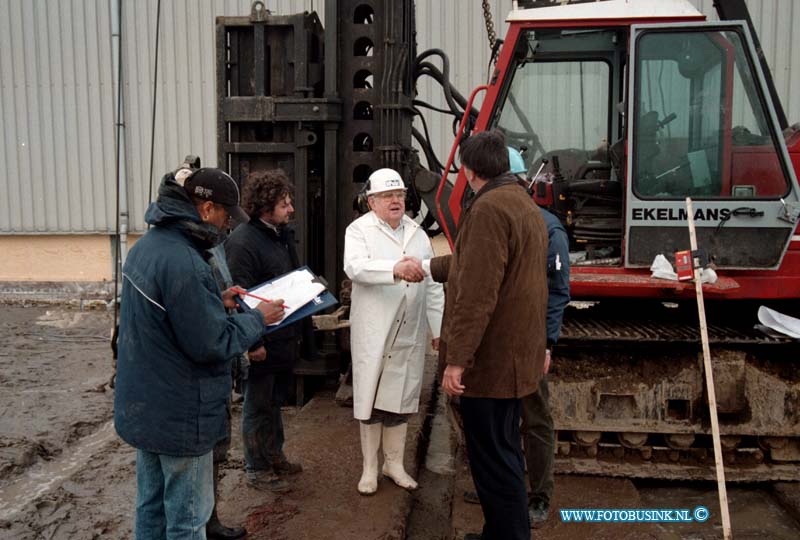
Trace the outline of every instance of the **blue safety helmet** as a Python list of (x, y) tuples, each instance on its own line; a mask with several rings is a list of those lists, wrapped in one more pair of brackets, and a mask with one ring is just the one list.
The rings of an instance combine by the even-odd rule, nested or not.
[(510, 146), (507, 147), (508, 152), (510, 171), (513, 174), (523, 174), (527, 173), (527, 168), (525, 164), (522, 156), (520, 152), (514, 148)]

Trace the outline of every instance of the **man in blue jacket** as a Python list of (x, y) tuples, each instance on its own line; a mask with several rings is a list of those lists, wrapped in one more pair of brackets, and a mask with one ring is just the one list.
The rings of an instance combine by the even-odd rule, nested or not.
[[(554, 451), (554, 426), (548, 403), (549, 395), (546, 375), (549, 369), (552, 349), (556, 343), (560, 334), (564, 311), (570, 300), (569, 277), (569, 239), (567, 233), (559, 219), (545, 209), (540, 208), (548, 231), (547, 275), (548, 283), (548, 296), (546, 320), (547, 345), (544, 371), (545, 375), (540, 382), (538, 391), (522, 399), (522, 430), (524, 442), (525, 456), (531, 491), (529, 499), (529, 517), (533, 528), (541, 527), (548, 517), (550, 500), (552, 496), (554, 484), (553, 473)], [(519, 175), (528, 172), (521, 154), (512, 147), (508, 147), (510, 169), (513, 174)]]
[(240, 214), (238, 185), (221, 170), (207, 168), (196, 171), (181, 187), (170, 173), (162, 180), (157, 201), (148, 208), (144, 219), (153, 226), (132, 248), (124, 265), (115, 396), (115, 428), (122, 439), (137, 449), (137, 493), (135, 535), (138, 540), (165, 538), (172, 540), (205, 539), (205, 526), (213, 508), (212, 447), (225, 436), (225, 404), (231, 388), (231, 359), (245, 351), (261, 337), (264, 325), (283, 318), (282, 302), (263, 303), (247, 313), (228, 315), (224, 306), (234, 306), (233, 291), (220, 292), (206, 258), (206, 250), (218, 243), (233, 214)]
[(546, 376), (550, 365), (552, 349), (559, 337), (563, 318), (563, 312), (570, 300), (569, 287), (569, 243), (566, 231), (557, 217), (544, 209), (540, 209), (546, 224), (548, 233), (547, 275), (548, 283), (548, 296), (546, 320), (547, 346), (544, 371), (545, 375), (540, 382), (538, 391), (522, 399), (522, 428), (527, 468), (531, 491), (529, 498), (529, 515), (532, 527), (539, 528), (547, 519), (554, 485), (553, 470), (555, 437), (553, 421), (548, 404), (549, 394)]

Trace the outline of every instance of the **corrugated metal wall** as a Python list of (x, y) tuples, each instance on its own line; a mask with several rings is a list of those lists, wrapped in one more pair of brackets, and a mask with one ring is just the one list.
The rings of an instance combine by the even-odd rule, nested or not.
[(113, 188), (114, 148), (109, 12), (107, 0), (55, 2), (11, 0), (0, 2), (0, 114), (3, 126), (3, 143), (0, 151), (0, 231), (29, 233), (106, 231), (114, 226)]
[[(41, 233), (109, 233), (115, 228), (114, 95), (112, 69), (109, 0), (1, 0), (0, 5), (0, 119), (4, 127), (0, 153), (0, 234)], [(161, 172), (174, 167), (187, 152), (198, 153), (212, 166), (216, 152), (214, 38), (214, 20), (217, 15), (247, 15), (251, 0), (166, 0), (162, 3), (153, 182), (156, 186)], [(123, 50), (127, 166), (132, 229), (143, 230), (143, 215), (148, 199), (156, 16), (158, 0), (123, 2)], [(437, 46), (450, 56), (451, 81), (466, 95), (486, 78), (489, 53), (481, 3), (477, 0), (417, 0), (417, 35), (420, 51)], [(800, 20), (800, 4), (792, 0), (752, 0), (747, 1), (790, 121), (800, 121), (800, 52), (800, 32), (793, 29)], [(436, 148), (443, 161), (452, 143), (452, 118), (425, 112)], [(265, 5), (280, 14), (317, 9), (323, 22), (322, 0), (269, 0)], [(490, 0), (498, 38), (505, 34), (505, 18), (512, 0)], [(427, 78), (418, 85), (420, 98), (437, 106), (443, 103), (440, 88)], [(692, 0), (699, 9), (715, 19), (712, 0)]]
[[(107, 233), (115, 230), (116, 167), (115, 162), (115, 91), (113, 87), (111, 41), (111, 12), (109, 0), (1, 0), (0, 5), (0, 118), (3, 134), (0, 150), (0, 234), (41, 233)], [(173, 167), (190, 151), (205, 158), (213, 166), (216, 154), (215, 49), (214, 38), (215, 16), (249, 15), (251, 0), (166, 0), (162, 2), (154, 155), (154, 190), (162, 172)], [(127, 167), (132, 230), (144, 230), (143, 215), (149, 199), (155, 34), (158, 0), (123, 1), (122, 27)], [(319, 9), (323, 0), (269, 0), (266, 7), (280, 13)]]
[[(186, 154), (192, 153), (200, 156), (204, 165), (216, 166), (216, 161), (215, 20), (217, 16), (244, 16), (250, 14), (251, 0), (164, 0), (162, 4), (155, 134), (153, 188), (154, 192), (164, 171), (175, 168)], [(129, 181), (131, 227), (136, 230), (144, 230), (143, 216), (149, 200), (153, 85), (153, 63), (155, 55), (155, 31), (158, 0), (137, 1), (125, 3), (123, 15), (123, 35), (125, 95), (127, 134), (127, 166)], [(290, 13), (321, 8), (322, 0), (270, 0), (264, 4), (276, 13)]]
[[(442, 49), (450, 58), (450, 81), (467, 99), (474, 87), (486, 83), (488, 74), (490, 51), (483, 11), (479, 0), (467, 2), (456, 0), (416, 0), (418, 52), (433, 48)], [(453, 128), (453, 117), (422, 109), (428, 124), (433, 145), (441, 161), (445, 163), (454, 141)], [(445, 103), (441, 87), (433, 79), (426, 77), (418, 84), (419, 99), (441, 108)], [(512, 0), (489, 0), (497, 39), (503, 39), (506, 29), (505, 18), (511, 8)], [(475, 103), (481, 104), (481, 94)]]

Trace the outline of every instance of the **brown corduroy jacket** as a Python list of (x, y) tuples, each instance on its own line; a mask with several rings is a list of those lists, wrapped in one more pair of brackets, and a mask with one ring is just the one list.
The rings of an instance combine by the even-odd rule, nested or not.
[(431, 263), (431, 274), (435, 280), (448, 282), (440, 349), (440, 363), (466, 367), (462, 380), (465, 397), (504, 398), (519, 398), (535, 392), (542, 374), (546, 343), (547, 280), (546, 276), (547, 232), (543, 218), (524, 189), (512, 182), (494, 181), (481, 189), (462, 216), (453, 255), (434, 258)]

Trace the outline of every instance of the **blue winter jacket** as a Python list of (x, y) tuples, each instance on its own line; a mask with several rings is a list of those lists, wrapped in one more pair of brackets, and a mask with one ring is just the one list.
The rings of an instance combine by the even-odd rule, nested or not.
[(548, 279), (548, 296), (546, 322), (548, 347), (553, 346), (557, 341), (560, 334), (564, 310), (570, 301), (569, 276), (570, 271), (569, 256), (569, 242), (567, 233), (559, 219), (547, 210), (540, 208), (547, 227), (548, 235), (547, 273)]
[(169, 175), (162, 180), (157, 201), (148, 208), (144, 219), (153, 226), (130, 250), (123, 269), (117, 372), (115, 394), (115, 427), (120, 437), (134, 447), (150, 452), (175, 456), (200, 456), (210, 451), (217, 442), (225, 437), (226, 401), (231, 391), (231, 359), (241, 354), (260, 338), (264, 329), (263, 316), (256, 310), (228, 316), (222, 302), (220, 290), (203, 253), (217, 242), (216, 229), (203, 223), (183, 188)]

